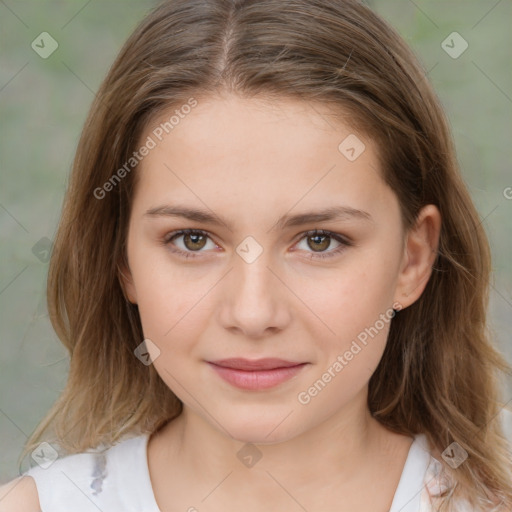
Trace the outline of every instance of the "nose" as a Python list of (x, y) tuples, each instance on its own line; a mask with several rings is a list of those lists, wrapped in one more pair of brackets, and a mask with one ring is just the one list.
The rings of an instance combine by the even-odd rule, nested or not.
[(290, 292), (283, 282), (279, 270), (279, 266), (273, 261), (268, 251), (263, 250), (255, 260), (237, 255), (233, 258), (233, 269), (226, 277), (224, 285), (223, 302), (221, 308), (221, 320), (225, 329), (236, 331), (248, 338), (262, 338), (270, 334), (274, 334), (285, 328), (290, 321), (291, 316), (290, 307)]

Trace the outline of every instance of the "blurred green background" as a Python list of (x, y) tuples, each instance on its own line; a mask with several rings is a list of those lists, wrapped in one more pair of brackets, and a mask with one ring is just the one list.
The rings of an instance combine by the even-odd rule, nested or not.
[[(57, 397), (65, 383), (68, 366), (67, 355), (52, 329), (46, 312), (45, 289), (47, 252), (55, 233), (69, 172), (80, 131), (95, 92), (124, 41), (142, 18), (157, 2), (147, 0), (31, 1), (0, 0), (0, 130), (0, 327), (0, 484), (18, 475), (17, 458), (26, 439)], [(463, 175), (489, 236), (494, 258), (490, 318), (497, 345), (512, 363), (512, 266), (511, 262), (512, 188), (506, 198), (507, 187), (512, 187), (510, 167), (512, 152), (512, 117), (511, 34), (512, 4), (511, 0), (491, 1), (375, 0), (368, 3), (400, 32), (420, 58), (445, 108), (451, 123)], [(30, 45), (42, 32), (48, 32), (58, 43), (58, 49), (46, 59), (41, 58)], [(469, 47), (455, 59), (443, 49), (442, 42), (453, 32), (458, 32)], [(464, 41), (448, 39), (452, 54), (463, 48)], [(512, 400), (512, 381), (504, 383), (504, 401)], [(29, 468), (26, 460), (21, 470)]]

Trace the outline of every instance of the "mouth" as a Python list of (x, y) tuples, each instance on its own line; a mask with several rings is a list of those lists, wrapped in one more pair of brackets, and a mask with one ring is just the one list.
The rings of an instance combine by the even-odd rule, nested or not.
[(289, 361), (273, 358), (268, 358), (255, 360), (251, 360), (240, 358), (233, 358), (214, 361), (207, 361), (211, 368), (224, 380), (237, 388), (249, 390), (259, 390), (272, 388), (290, 379), (299, 373), (308, 363)]

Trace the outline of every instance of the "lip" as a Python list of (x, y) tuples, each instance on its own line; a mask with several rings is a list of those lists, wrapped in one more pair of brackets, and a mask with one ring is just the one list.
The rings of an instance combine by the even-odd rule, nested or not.
[(268, 389), (276, 386), (290, 379), (299, 373), (308, 363), (293, 362), (275, 358), (268, 358), (255, 360), (251, 360), (240, 358), (232, 358), (209, 362), (208, 363), (213, 370), (224, 380), (234, 386), (242, 389), (251, 390), (255, 390)]
[(225, 359), (213, 361), (209, 361), (209, 362), (218, 366), (239, 370), (252, 371), (267, 370), (271, 370), (279, 368), (284, 368), (296, 366), (304, 363), (284, 360), (277, 358), (265, 358), (252, 360), (243, 358), (228, 358), (230, 359)]

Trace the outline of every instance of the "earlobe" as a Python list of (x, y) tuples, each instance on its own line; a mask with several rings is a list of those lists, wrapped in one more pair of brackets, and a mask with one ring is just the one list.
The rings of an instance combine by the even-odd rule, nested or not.
[(404, 262), (400, 271), (395, 296), (395, 300), (405, 308), (414, 303), (422, 294), (432, 273), (432, 268), (437, 256), (441, 226), (441, 216), (437, 207), (431, 204), (421, 208), (414, 226), (407, 232), (404, 250)]
[(136, 293), (135, 287), (133, 283), (133, 280), (131, 272), (128, 267), (125, 263), (117, 265), (118, 273), (118, 278), (126, 300), (133, 304), (137, 304)]

